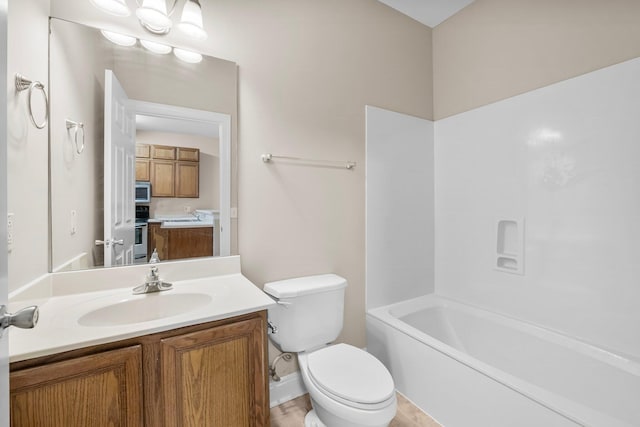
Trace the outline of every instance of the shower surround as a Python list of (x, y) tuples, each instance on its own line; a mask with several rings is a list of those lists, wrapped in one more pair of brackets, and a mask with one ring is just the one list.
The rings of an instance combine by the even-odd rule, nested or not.
[[(640, 415), (631, 404), (627, 413), (605, 405), (608, 400), (623, 402), (640, 387), (640, 211), (640, 57), (434, 122), (432, 132), (417, 136), (434, 147), (433, 166), (434, 260), (432, 275), (427, 272), (421, 280), (415, 280), (416, 272), (406, 271), (396, 281), (384, 283), (384, 252), (372, 250), (374, 229), (367, 228), (367, 337), (369, 350), (388, 364), (399, 390), (448, 427), (465, 426), (471, 419), (476, 425), (509, 426), (513, 419), (503, 393), (532, 399), (559, 415), (555, 421), (539, 418), (548, 425), (603, 425), (638, 425)], [(553, 401), (529, 392), (530, 380), (490, 359), (478, 358), (472, 348), (462, 357), (456, 357), (456, 343), (466, 345), (457, 313), (432, 317), (429, 326), (446, 332), (449, 341), (429, 332), (417, 332), (415, 325), (404, 326), (397, 316), (401, 295), (413, 305), (418, 293), (484, 312), (490, 317), (511, 319), (519, 329), (533, 328), (576, 351), (570, 358), (511, 358), (514, 341), (509, 335), (478, 330), (473, 336), (494, 337), (482, 342), (503, 360), (527, 373), (547, 367), (550, 374), (575, 359), (585, 360), (580, 350), (625, 372), (624, 381), (616, 382), (618, 376), (605, 374), (599, 383), (606, 384), (606, 396), (582, 399), (549, 381), (536, 384), (544, 396), (557, 396)], [(429, 397), (425, 383), (445, 394), (451, 378), (463, 378), (466, 371), (503, 386), (498, 395), (464, 380), (458, 390), (495, 403), (495, 407), (468, 404), (462, 412), (454, 391), (445, 399)], [(411, 362), (420, 347), (441, 360), (440, 369)], [(380, 191), (377, 181), (392, 189), (394, 175), (367, 179), (367, 200)], [(569, 385), (574, 390), (589, 389), (594, 380), (587, 370)], [(374, 220), (377, 228), (393, 226), (367, 207), (367, 223)], [(402, 169), (420, 168), (421, 158), (403, 158)], [(369, 150), (370, 121), (367, 124), (367, 162), (375, 162), (375, 150)], [(537, 420), (535, 412), (516, 413), (518, 419)], [(389, 241), (387, 251), (402, 250), (404, 243)], [(413, 201), (393, 208), (398, 212), (411, 208)], [(409, 182), (414, 186), (425, 174), (421, 172)], [(510, 268), (502, 268), (498, 260), (506, 257)], [(430, 251), (426, 242), (426, 252), (412, 257), (416, 260)], [(480, 329), (483, 322), (466, 323)], [(397, 120), (391, 112), (387, 120)]]

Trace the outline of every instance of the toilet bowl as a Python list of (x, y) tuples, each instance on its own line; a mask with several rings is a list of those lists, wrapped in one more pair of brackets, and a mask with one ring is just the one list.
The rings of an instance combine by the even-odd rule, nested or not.
[(335, 344), (308, 353), (304, 352), (298, 354), (298, 360), (303, 380), (311, 399), (314, 410), (305, 417), (305, 427), (387, 427), (395, 415), (397, 407), (397, 402), (393, 380), (387, 369), (374, 357), (365, 351), (346, 344)]
[(380, 361), (365, 351), (347, 344), (329, 344), (337, 338), (343, 326), (344, 294), (347, 283), (345, 279), (334, 274), (326, 274), (284, 280), (265, 284), (264, 289), (277, 303), (275, 307), (269, 309), (270, 339), (281, 351), (297, 353), (303, 381), (309, 393), (313, 409), (305, 418), (305, 427), (387, 427), (395, 415), (397, 407), (394, 383), (390, 373)]

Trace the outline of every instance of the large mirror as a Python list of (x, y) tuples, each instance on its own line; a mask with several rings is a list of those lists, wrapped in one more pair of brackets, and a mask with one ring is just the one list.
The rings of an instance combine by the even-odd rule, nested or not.
[(185, 62), (174, 55), (152, 53), (141, 46), (139, 41), (128, 47), (113, 43), (98, 29), (58, 19), (50, 18), (50, 186), (51, 272), (147, 263), (154, 248), (162, 261), (207, 256), (222, 256), (237, 253), (237, 225), (231, 215), (236, 198), (234, 177), (235, 127), (237, 109), (237, 68), (235, 63), (206, 56), (198, 63)]

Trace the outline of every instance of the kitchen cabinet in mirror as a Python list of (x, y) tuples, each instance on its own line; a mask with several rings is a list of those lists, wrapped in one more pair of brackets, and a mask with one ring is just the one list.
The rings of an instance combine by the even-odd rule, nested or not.
[[(120, 239), (112, 235), (105, 213), (112, 203), (105, 198), (110, 191), (125, 197), (124, 205), (133, 203), (135, 181), (151, 182), (152, 196), (148, 204), (148, 218), (170, 220), (212, 218), (214, 256), (231, 255), (231, 247), (237, 247), (237, 223), (230, 218), (230, 209), (237, 201), (236, 183), (231, 180), (235, 163), (235, 128), (237, 120), (237, 67), (235, 63), (207, 56), (198, 64), (186, 64), (172, 55), (157, 55), (147, 52), (138, 44), (132, 47), (117, 46), (105, 39), (98, 29), (53, 18), (50, 22), (50, 93), (51, 271), (61, 271), (105, 267), (105, 251), (116, 251)], [(129, 101), (121, 103), (134, 118), (122, 126), (133, 126), (134, 156), (124, 162), (123, 172), (109, 189), (105, 183), (107, 154), (110, 132), (105, 120), (121, 113), (105, 111), (105, 101), (108, 97), (105, 70), (109, 70), (121, 86)], [(86, 148), (80, 155), (73, 150), (71, 135), (64, 125), (67, 118), (85, 123)], [(138, 239), (140, 231), (131, 216), (134, 211), (131, 205), (128, 211), (112, 215), (127, 223), (127, 232)], [(149, 257), (140, 255), (134, 247), (135, 256), (110, 256), (112, 260), (124, 259), (119, 263), (145, 262)], [(96, 240), (117, 242), (109, 246), (96, 246)]]

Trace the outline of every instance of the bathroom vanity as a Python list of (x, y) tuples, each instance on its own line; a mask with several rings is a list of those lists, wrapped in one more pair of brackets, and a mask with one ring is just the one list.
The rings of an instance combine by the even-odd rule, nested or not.
[[(269, 426), (269, 410), (266, 337), (266, 308), (273, 304), (272, 300), (239, 273), (239, 259), (235, 260), (238, 272), (230, 275), (236, 256), (216, 261), (212, 259), (160, 264), (160, 272), (166, 281), (189, 269), (193, 275), (212, 269), (211, 265), (224, 263), (219, 275), (175, 281), (172, 290), (152, 294), (132, 295), (129, 287), (77, 293), (79, 272), (55, 277), (44, 288), (52, 288), (52, 293), (39, 303), (41, 311), (40, 322), (33, 331), (12, 330), (10, 336), (11, 362), (10, 368), (11, 426), (70, 426)], [(136, 275), (146, 271), (147, 266), (134, 266), (110, 271), (128, 270)], [(89, 283), (101, 270), (83, 272)]]

